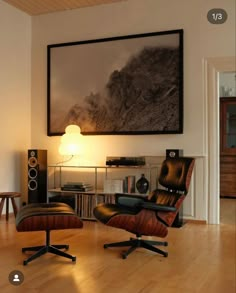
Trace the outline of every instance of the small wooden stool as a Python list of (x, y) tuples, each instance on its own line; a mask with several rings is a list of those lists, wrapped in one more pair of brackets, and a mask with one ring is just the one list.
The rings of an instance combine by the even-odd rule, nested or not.
[(6, 198), (6, 221), (8, 221), (9, 217), (9, 199), (11, 199), (12, 204), (15, 218), (18, 210), (17, 206), (15, 202), (15, 198), (21, 196), (21, 194), (17, 192), (0, 192), (0, 196), (1, 200), (0, 205), (0, 217), (1, 217), (4, 204)]

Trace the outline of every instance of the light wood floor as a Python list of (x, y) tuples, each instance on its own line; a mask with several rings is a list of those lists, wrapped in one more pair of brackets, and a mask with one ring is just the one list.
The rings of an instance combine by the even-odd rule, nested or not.
[[(167, 249), (169, 253), (168, 259), (150, 252), (140, 249), (133, 253), (124, 261), (120, 256), (121, 248), (113, 248), (103, 249), (103, 244), (127, 239), (132, 235), (124, 231), (105, 226), (96, 222), (84, 222), (84, 228), (76, 230), (53, 231), (51, 237), (54, 244), (68, 243), (70, 247), (68, 252), (77, 256), (77, 263), (73, 263), (69, 260), (49, 253), (33, 261), (26, 266), (21, 265), (25, 255), (20, 252), (22, 247), (44, 244), (44, 232), (32, 232), (22, 233), (16, 232), (13, 216), (6, 224), (4, 216), (0, 221), (0, 292), (52, 293), (56, 292), (81, 293), (164, 293), (220, 293), (224, 292), (231, 293), (236, 293), (236, 237), (235, 218), (236, 200), (228, 203), (231, 208), (233, 217), (220, 225), (210, 225), (187, 223), (181, 228), (171, 228), (167, 238), (169, 245)], [(25, 276), (24, 282), (19, 286), (13, 286), (8, 281), (8, 274), (14, 270), (20, 270)]]

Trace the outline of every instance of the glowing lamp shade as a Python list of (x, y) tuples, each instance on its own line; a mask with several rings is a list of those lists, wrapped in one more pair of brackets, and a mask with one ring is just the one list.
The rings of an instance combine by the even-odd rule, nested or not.
[(82, 136), (80, 132), (80, 127), (76, 125), (70, 125), (65, 128), (65, 133), (61, 138), (61, 143), (59, 147), (59, 153), (62, 155), (76, 155), (80, 154), (80, 141)]

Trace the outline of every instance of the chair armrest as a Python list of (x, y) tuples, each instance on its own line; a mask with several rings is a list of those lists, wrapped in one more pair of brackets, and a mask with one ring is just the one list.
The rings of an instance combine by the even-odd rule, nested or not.
[(176, 207), (159, 204), (147, 201), (147, 195), (129, 194), (120, 194), (116, 193), (115, 196), (115, 200), (117, 205), (118, 204), (128, 207), (142, 208), (151, 210), (155, 211), (170, 212), (175, 212), (178, 210), (175, 208)]
[(147, 196), (141, 195), (134, 194), (136, 195), (130, 194), (115, 194), (115, 200), (116, 204), (125, 205), (123, 206), (132, 207), (138, 207), (142, 206), (142, 203), (146, 201)]
[(178, 210), (175, 207), (163, 205), (157, 204), (150, 202), (142, 202), (140, 205), (142, 208), (156, 211), (167, 212), (175, 212)]

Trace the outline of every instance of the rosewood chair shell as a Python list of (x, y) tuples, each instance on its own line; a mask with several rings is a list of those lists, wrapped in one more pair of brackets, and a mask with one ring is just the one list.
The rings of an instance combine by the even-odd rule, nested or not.
[(140, 247), (153, 251), (167, 257), (168, 253), (156, 247), (157, 246), (167, 246), (168, 242), (164, 241), (144, 240), (141, 236), (154, 236), (162, 238), (166, 237), (168, 233), (168, 228), (172, 225), (187, 194), (195, 161), (194, 158), (180, 157), (182, 158), (166, 158), (162, 164), (158, 180), (163, 187), (162, 189), (157, 188), (146, 197), (128, 194), (116, 194), (116, 204), (110, 204), (102, 203), (95, 207), (94, 212), (96, 219), (106, 225), (125, 230), (137, 236), (127, 241), (105, 244), (104, 243), (104, 248), (130, 246), (128, 250), (122, 253), (122, 257), (125, 259), (131, 252)]

